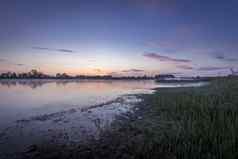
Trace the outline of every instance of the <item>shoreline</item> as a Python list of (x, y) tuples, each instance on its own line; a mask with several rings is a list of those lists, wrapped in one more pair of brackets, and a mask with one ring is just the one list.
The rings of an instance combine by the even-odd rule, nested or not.
[[(17, 120), (16, 123), (0, 132), (0, 146), (7, 147), (6, 148), (10, 146), (5, 146), (3, 145), (9, 143), (19, 142), (21, 148), (20, 152), (16, 146), (15, 150), (11, 145), (12, 152), (0, 153), (0, 158), (7, 159), (18, 159), (18, 157), (13, 157), (13, 155), (19, 155), (19, 153), (23, 152), (23, 154), (34, 146), (43, 144), (39, 142), (37, 138), (44, 140), (47, 145), (51, 145), (53, 144), (60, 145), (62, 144), (69, 145), (75, 142), (79, 143), (79, 144), (87, 142), (91, 140), (99, 138), (101, 132), (107, 130), (105, 129), (110, 129), (112, 123), (117, 120), (118, 116), (126, 116), (133, 111), (133, 108), (136, 103), (140, 102), (140, 100), (136, 94), (126, 94), (109, 101), (99, 104), (93, 105), (89, 107), (85, 108), (77, 108), (71, 109), (49, 114), (44, 114), (23, 119)], [(24, 143), (26, 139), (29, 144), (25, 144), (25, 146), (20, 142), (19, 137), (22, 138)], [(75, 129), (75, 133), (71, 130), (69, 130), (73, 128)], [(70, 129), (65, 130), (66, 126)], [(39, 131), (38, 135), (35, 130)], [(73, 135), (75, 139), (72, 138)]]
[[(90, 111), (90, 109), (94, 109), (101, 108), (108, 104), (109, 103), (115, 102), (122, 99), (122, 97), (127, 97), (129, 96), (134, 97), (138, 100), (140, 100), (127, 111), (123, 113), (121, 113), (115, 116), (115, 118), (110, 126), (103, 130), (99, 133), (99, 137), (92, 137), (92, 136), (88, 138), (84, 141), (78, 142), (70, 142), (62, 144), (63, 143), (51, 142), (47, 142), (44, 144), (36, 145), (38, 144), (32, 144), (32, 145), (25, 148), (25, 151), (16, 154), (16, 159), (47, 159), (52, 157), (53, 159), (57, 159), (63, 156), (58, 156), (64, 151), (67, 153), (64, 155), (68, 157), (64, 158), (61, 159), (71, 159), (71, 154), (69, 154), (73, 151), (75, 151), (80, 152), (79, 157), (83, 159), (85, 158), (91, 158), (91, 156), (89, 157), (88, 154), (88, 150), (93, 148), (99, 144), (105, 145), (109, 145), (108, 140), (107, 142), (107, 137), (114, 133), (115, 129), (118, 129), (120, 126), (125, 125), (130, 122), (138, 120), (142, 120), (142, 118), (141, 117), (144, 111), (143, 109), (146, 103), (143, 101), (145, 96), (148, 96), (154, 94), (152, 93), (149, 94), (136, 94), (124, 95), (112, 101), (107, 102), (103, 104), (99, 104), (99, 105), (95, 107), (95, 106), (91, 107), (86, 110), (82, 110), (85, 111)], [(16, 122), (29, 122), (28, 120), (24, 121), (19, 121)], [(10, 156), (11, 159), (14, 156)], [(42, 151), (47, 151), (45, 152), (40, 152)], [(66, 151), (65, 150), (66, 147)]]
[[(91, 147), (90, 149), (96, 145), (101, 144), (109, 144), (107, 140), (108, 136), (113, 135), (113, 137), (116, 130), (117, 132), (119, 127), (120, 128), (126, 127), (127, 124), (135, 121), (142, 120), (143, 120), (143, 116), (145, 112), (149, 110), (150, 108), (148, 100), (147, 98), (154, 95), (158, 90), (165, 89), (179, 89), (175, 87), (171, 87), (173, 88), (155, 88), (151, 89), (151, 93), (128, 94), (123, 95), (119, 97), (114, 100), (104, 103), (89, 107), (86, 111), (97, 108), (104, 107), (105, 105), (113, 103), (119, 101), (122, 103), (121, 101), (123, 97), (130, 97), (130, 96), (134, 97), (140, 101), (138, 102), (130, 108), (131, 110), (125, 112), (117, 115), (116, 114), (115, 118), (110, 126), (100, 132), (99, 137), (87, 139), (86, 142), (73, 143), (72, 145), (62, 144), (57, 144), (53, 145), (52, 144), (52, 148), (56, 146), (58, 150), (59, 149), (69, 146), (69, 149), (73, 149), (77, 151), (78, 147), (81, 147), (83, 150), (79, 150), (81, 151), (85, 151), (84, 150), (85, 147), (86, 151)], [(40, 145), (39, 147), (35, 145), (33, 145), (27, 148), (31, 151), (33, 152), (27, 152), (22, 154), (27, 156), (26, 158), (30, 158), (28, 157), (36, 154), (39, 155), (37, 151), (42, 151), (42, 147), (44, 147), (44, 146)], [(186, 88), (190, 88), (199, 87), (201, 86), (184, 86), (186, 87), (181, 87), (181, 89)], [(32, 146), (36, 148), (32, 151)], [(50, 145), (53, 143), (47, 143), (47, 145)], [(83, 157), (85, 154), (82, 152)], [(40, 157), (40, 158), (45, 156), (44, 155)], [(47, 149), (51, 147), (51, 146), (49, 146)], [(43, 151), (45, 151), (45, 147), (44, 149)], [(59, 156), (55, 157), (58, 158)]]
[[(157, 159), (159, 155), (163, 159), (172, 159), (179, 158), (184, 159), (199, 158), (234, 158), (238, 155), (236, 150), (238, 141), (237, 133), (238, 127), (238, 109), (236, 108), (238, 93), (238, 78), (228, 78), (215, 81), (205, 87), (191, 88), (177, 88), (171, 89), (161, 88), (151, 95), (142, 95), (143, 101), (136, 106), (137, 109), (134, 115), (129, 114), (129, 118), (120, 117), (114, 124), (110, 131), (104, 131), (98, 140), (94, 140), (84, 145), (77, 144), (71, 147), (59, 146), (47, 146), (44, 148), (40, 147), (38, 153), (42, 159), (47, 158), (44, 154), (52, 152), (51, 155), (56, 158), (82, 158), (99, 159), (120, 158), (124, 159), (139, 158)], [(58, 154), (63, 154), (66, 156), (62, 157)]]
[(74, 159), (81, 158), (100, 159), (123, 158), (121, 159), (142, 158), (155, 159), (159, 156), (163, 159), (172, 159), (179, 158), (184, 159), (199, 158), (229, 158), (238, 155), (236, 150), (238, 141), (237, 135), (238, 126), (238, 110), (236, 107), (238, 103), (238, 78), (225, 78), (213, 81), (208, 85), (202, 87), (172, 88), (159, 88), (152, 94), (137, 94), (136, 96), (143, 100), (133, 107), (133, 113), (127, 113), (121, 116), (117, 116), (110, 128), (102, 131), (97, 139), (92, 138), (85, 143), (74, 142), (69, 144), (46, 143), (39, 145), (33, 145), (26, 150), (26, 152), (22, 153), (20, 159), (46, 159), (50, 158), (57, 159)]

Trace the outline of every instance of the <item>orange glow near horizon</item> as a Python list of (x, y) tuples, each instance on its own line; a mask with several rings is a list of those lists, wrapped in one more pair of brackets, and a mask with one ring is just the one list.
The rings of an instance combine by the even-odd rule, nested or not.
[(51, 74), (51, 75), (55, 75), (57, 73), (67, 73), (69, 75), (106, 75), (110, 74), (111, 70), (96, 68), (79, 68), (81, 69), (73, 68), (58, 68), (46, 67), (48, 68), (44, 68), (36, 69), (44, 73)]

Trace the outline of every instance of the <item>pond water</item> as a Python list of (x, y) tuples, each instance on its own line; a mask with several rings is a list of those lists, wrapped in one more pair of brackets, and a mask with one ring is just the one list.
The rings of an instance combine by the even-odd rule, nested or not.
[(141, 100), (132, 94), (151, 93), (153, 88), (164, 87), (175, 87), (200, 86), (204, 83), (182, 84), (171, 83), (167, 84), (161, 84), (157, 83), (152, 80), (139, 81), (127, 80), (0, 80), (0, 150), (5, 153), (11, 148), (11, 152), (17, 151), (21, 151), (25, 146), (29, 146), (34, 143), (55, 139), (59, 140), (67, 138), (67, 140), (74, 141), (81, 140), (87, 136), (98, 134), (98, 131), (109, 125), (115, 118), (115, 116), (132, 111), (133, 106)]
[(91, 80), (68, 81), (38, 80), (26, 81), (28, 80), (22, 80), (18, 81), (0, 81), (0, 127), (10, 123), (10, 122), (24, 118), (41, 114), (58, 112), (59, 111), (77, 107), (83, 108), (98, 104), (115, 99), (121, 95), (127, 94), (140, 93), (145, 93), (150, 92), (150, 89), (156, 87), (156, 83), (152, 81), (99, 81)]

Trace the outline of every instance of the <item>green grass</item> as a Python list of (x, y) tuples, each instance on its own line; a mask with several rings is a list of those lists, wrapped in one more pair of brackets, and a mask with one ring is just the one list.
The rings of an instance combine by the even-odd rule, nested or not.
[[(62, 154), (54, 157), (59, 158), (65, 154), (64, 158), (86, 158), (105, 159), (109, 158), (126, 159), (187, 159), (238, 159), (238, 78), (225, 78), (212, 81), (210, 85), (199, 88), (170, 88), (159, 89), (152, 95), (143, 95), (144, 101), (140, 104), (140, 109), (136, 114), (129, 119), (121, 120), (115, 123), (113, 130), (107, 132), (103, 132), (100, 140), (94, 141), (86, 145), (78, 145), (78, 148), (70, 149), (65, 147), (62, 152), (58, 149), (56, 151)], [(47, 151), (51, 152), (53, 150), (48, 147), (41, 151), (42, 155)], [(142, 119), (138, 119), (140, 115)], [(40, 155), (42, 159), (45, 157)]]

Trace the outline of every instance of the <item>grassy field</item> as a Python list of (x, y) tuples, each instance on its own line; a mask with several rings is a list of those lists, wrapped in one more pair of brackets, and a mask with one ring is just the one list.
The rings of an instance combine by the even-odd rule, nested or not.
[(60, 146), (45, 146), (41, 147), (38, 153), (33, 158), (65, 158), (116, 159), (204, 159), (238, 159), (238, 78), (224, 78), (212, 81), (210, 85), (199, 88), (169, 88), (159, 89), (152, 95), (142, 95), (143, 101), (135, 114), (128, 119), (118, 120), (110, 131), (102, 133), (102, 137), (98, 140), (90, 142), (86, 145), (77, 145), (77, 148), (64, 147)]

